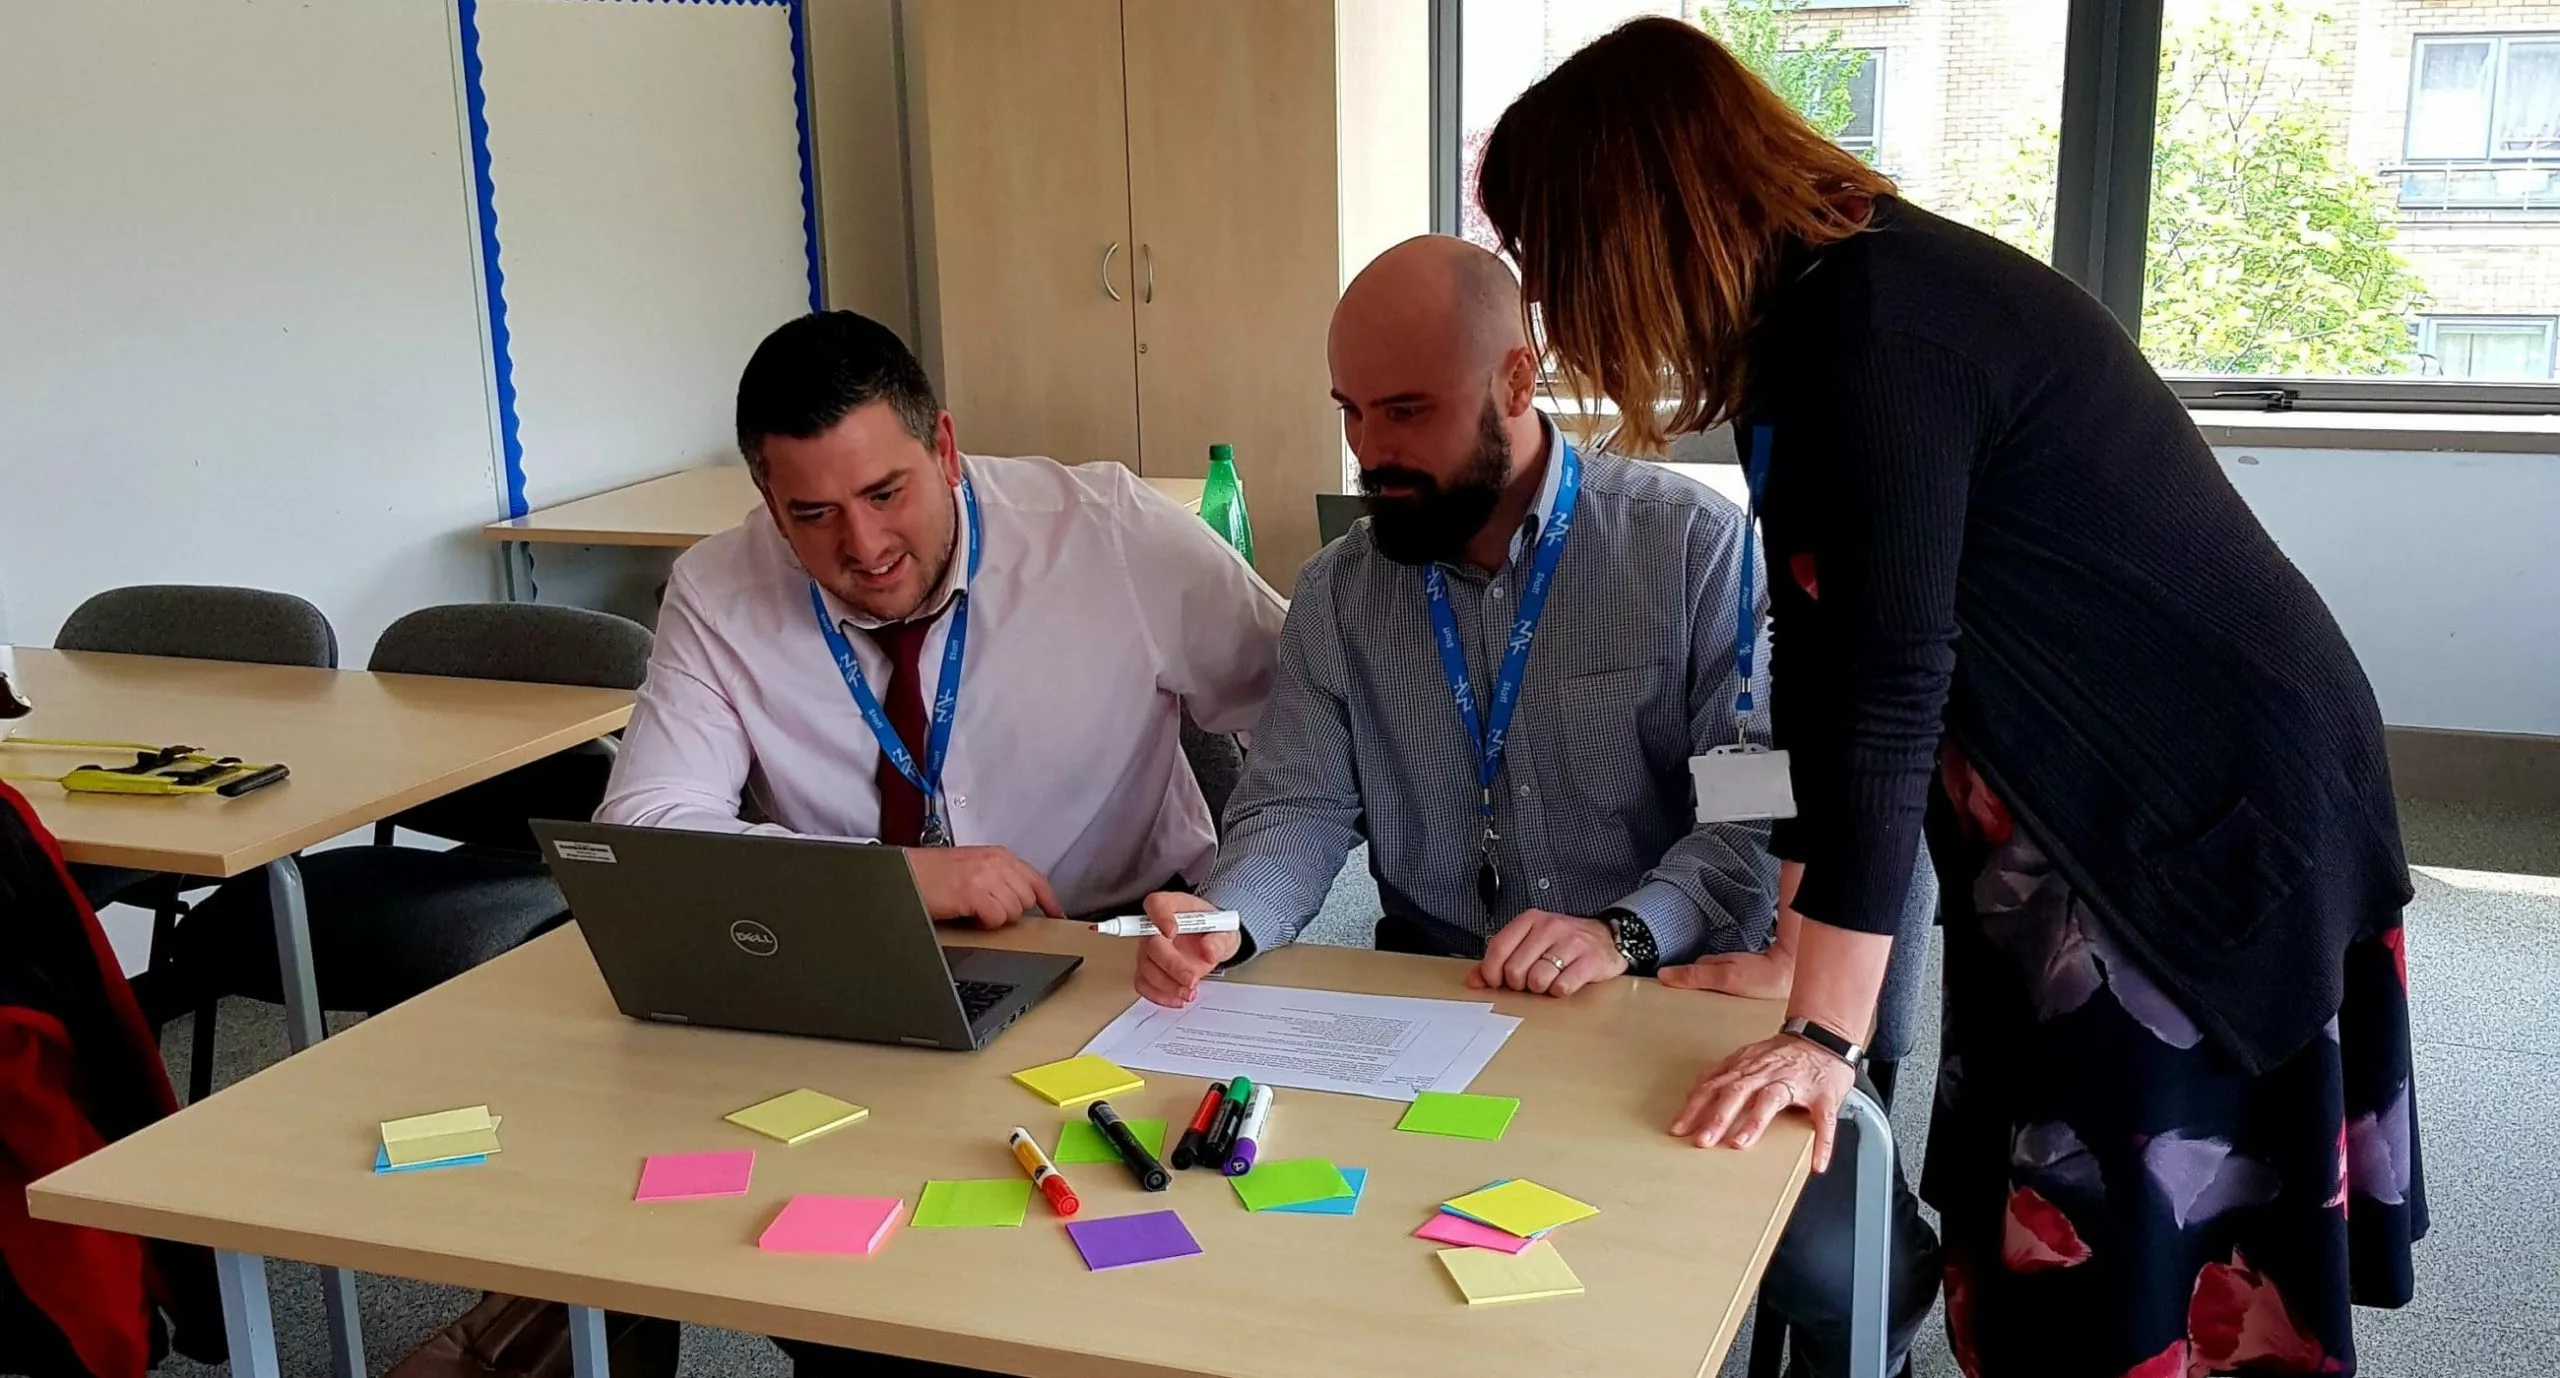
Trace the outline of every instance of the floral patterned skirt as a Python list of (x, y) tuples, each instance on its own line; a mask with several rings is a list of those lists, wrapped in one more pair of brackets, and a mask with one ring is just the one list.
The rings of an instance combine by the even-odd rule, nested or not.
[(2141, 969), (1950, 744), (1941, 777), (1968, 841), (1945, 871), (1974, 881), (1946, 886), (1943, 1052), (1921, 1193), (1941, 1213), (1949, 1341), (1968, 1378), (2194, 1378), (2222, 1374), (2353, 1374), (2352, 1305), (2402, 1305), (2412, 1293), (2410, 1246), (2427, 1228), (2414, 1115), (2405, 964), (2398, 922), (2347, 951), (2343, 1005), (2323, 1035), (2267, 1074), (2250, 1077)]

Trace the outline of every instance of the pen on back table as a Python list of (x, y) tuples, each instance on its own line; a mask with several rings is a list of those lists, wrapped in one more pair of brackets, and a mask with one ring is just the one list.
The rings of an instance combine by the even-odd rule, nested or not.
[(1232, 1177), (1244, 1175), (1253, 1167), (1261, 1140), (1265, 1137), (1275, 1093), (1269, 1083), (1255, 1086), (1238, 1132), (1237, 1139), (1225, 1166), (1225, 1175)]
[(1169, 1187), (1170, 1174), (1144, 1146), (1106, 1101), (1097, 1100), (1088, 1107), (1088, 1118), (1111, 1144), (1142, 1189), (1149, 1192), (1162, 1191)]
[(1080, 1208), (1080, 1202), (1065, 1178), (1056, 1169), (1026, 1129), (1014, 1127), (1008, 1137), (1009, 1145), (1020, 1164), (1046, 1198), (1055, 1214), (1063, 1217), (1074, 1216)]
[[(1241, 924), (1240, 916), (1236, 911), (1192, 912), (1176, 916), (1176, 933), (1184, 935), (1238, 931)], [(1160, 931), (1150, 919), (1141, 915), (1117, 917), (1088, 925), (1091, 931), (1107, 936), (1122, 937), (1145, 937), (1158, 935)]]
[(1208, 1131), (1212, 1128), (1225, 1098), (1226, 1083), (1214, 1081), (1208, 1088), (1188, 1126), (1180, 1137), (1171, 1155), (1170, 1166), (1176, 1170), (1184, 1170), (1200, 1163)]

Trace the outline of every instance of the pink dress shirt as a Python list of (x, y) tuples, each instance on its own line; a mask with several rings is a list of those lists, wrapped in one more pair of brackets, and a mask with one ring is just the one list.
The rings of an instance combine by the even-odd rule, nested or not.
[[(1211, 733), (1250, 730), (1269, 690), (1286, 603), (1202, 523), (1111, 462), (1069, 467), (1048, 460), (965, 456), (963, 468), (980, 501), (986, 554), (971, 581), (965, 524), (919, 662), (937, 678), (953, 594), (967, 589), (972, 627), (943, 783), (947, 817), (957, 845), (1000, 844), (1047, 875), (1070, 914), (1130, 903), (1175, 876), (1203, 879), (1216, 849), (1213, 822), (1179, 745), (1180, 709)], [(873, 839), (878, 834), (877, 745), (829, 652), (809, 604), (810, 579), (769, 517), (759, 510), (738, 527), (697, 544), (676, 562), (668, 583), (651, 664), (597, 819), (604, 823)], [(875, 692), (886, 700), (891, 667), (854, 616), (828, 597)], [(752, 827), (739, 817), (742, 792), (773, 822)]]

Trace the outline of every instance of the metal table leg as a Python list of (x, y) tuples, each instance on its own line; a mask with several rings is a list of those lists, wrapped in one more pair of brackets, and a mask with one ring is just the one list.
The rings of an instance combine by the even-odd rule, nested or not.
[(609, 1360), (605, 1313), (598, 1309), (572, 1305), (567, 1308), (574, 1378), (608, 1378)]
[(265, 1262), (262, 1256), (216, 1251), (215, 1260), (228, 1348), (228, 1367), (232, 1378), (281, 1378), (268, 1295)]
[(1875, 1100), (1853, 1087), (1842, 1107), (1841, 1121), (1855, 1125), (1859, 1132), (1854, 1168), (1857, 1174), (1854, 1219), (1849, 1372), (1857, 1378), (1887, 1378), (1887, 1334), (1891, 1309), (1893, 1133), (1889, 1120)]
[[(268, 864), (267, 871), (281, 990), (284, 1000), (289, 1046), (298, 1053), (327, 1035), (317, 993), (304, 888), (297, 861), (288, 855)], [(332, 1345), (333, 1378), (364, 1378), (366, 1369), (353, 1273), (340, 1269), (322, 1269), (322, 1287)]]

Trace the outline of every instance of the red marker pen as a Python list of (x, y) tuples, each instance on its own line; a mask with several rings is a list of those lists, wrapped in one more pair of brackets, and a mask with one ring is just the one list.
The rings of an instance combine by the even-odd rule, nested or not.
[(1062, 1217), (1074, 1216), (1080, 1208), (1080, 1202), (1065, 1178), (1057, 1170), (1027, 1130), (1016, 1126), (1010, 1132), (1008, 1142), (1017, 1160), (1047, 1199), (1055, 1214)]
[(1170, 1166), (1177, 1170), (1188, 1169), (1201, 1161), (1207, 1136), (1217, 1117), (1227, 1090), (1225, 1083), (1212, 1083), (1208, 1088), (1189, 1126), (1179, 1139), (1170, 1157)]

